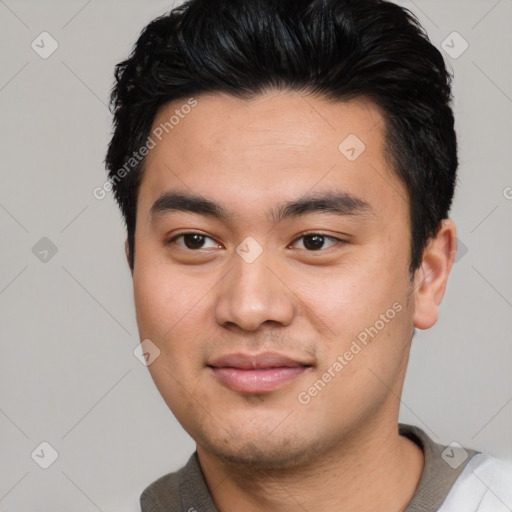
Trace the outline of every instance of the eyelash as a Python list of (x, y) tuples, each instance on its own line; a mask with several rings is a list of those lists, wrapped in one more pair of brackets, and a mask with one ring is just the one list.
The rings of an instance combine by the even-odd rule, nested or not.
[[(304, 249), (300, 249), (311, 253), (318, 252), (323, 252), (329, 248), (338, 245), (343, 245), (349, 243), (345, 240), (341, 239), (328, 235), (324, 234), (320, 232), (309, 232), (301, 235), (293, 240), (293, 242), (289, 245), (293, 245), (300, 240), (308, 236), (318, 235), (324, 238), (324, 240), (328, 240), (336, 242), (336, 243), (326, 249), (310, 250)], [(209, 239), (217, 243), (213, 238), (206, 235), (202, 233), (196, 232), (185, 232), (174, 236), (171, 238), (165, 241), (165, 245), (168, 246), (172, 245), (176, 240), (183, 237), (187, 235), (199, 235), (205, 238), (205, 239)], [(191, 252), (197, 252), (204, 248), (194, 249), (190, 249), (186, 247), (180, 246), (181, 248)]]

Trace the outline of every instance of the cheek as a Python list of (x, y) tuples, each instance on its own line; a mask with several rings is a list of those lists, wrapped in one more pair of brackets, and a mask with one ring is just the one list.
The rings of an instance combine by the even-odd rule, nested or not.
[(296, 294), (306, 306), (305, 311), (315, 313), (336, 335), (345, 334), (355, 329), (364, 328), (367, 324), (375, 322), (380, 314), (386, 312), (396, 300), (402, 302), (406, 288), (407, 274), (399, 269), (399, 266), (388, 265), (376, 255), (369, 255), (364, 258), (353, 258), (353, 261), (345, 261), (342, 265), (326, 268), (311, 268), (295, 274), (290, 274), (290, 286)]
[(205, 295), (199, 287), (189, 285), (190, 281), (179, 274), (157, 266), (141, 265), (134, 274), (134, 295), (137, 321), (140, 339), (149, 339), (159, 348), (159, 356), (147, 367), (157, 388), (172, 411), (179, 416), (182, 412), (175, 410), (178, 404), (188, 402), (204, 358), (200, 347), (201, 334), (204, 330), (204, 308), (206, 303), (199, 300)]
[(185, 273), (165, 262), (161, 263), (140, 258), (137, 263), (133, 278), (135, 307), (140, 339), (150, 339), (160, 350), (160, 357), (149, 368), (155, 381), (162, 380), (162, 387), (173, 381), (170, 374), (181, 382), (194, 380), (204, 360), (204, 344), (206, 324), (211, 323), (211, 291), (217, 281), (216, 276), (208, 275), (207, 277)]
[(343, 268), (329, 269), (329, 276), (315, 275), (303, 275), (297, 293), (304, 301), (310, 322), (320, 326), (318, 331), (323, 337), (320, 365), (320, 374), (332, 367), (341, 355), (342, 372), (336, 374), (335, 382), (329, 386), (333, 394), (327, 392), (322, 399), (334, 398), (340, 391), (355, 401), (350, 407), (357, 407), (358, 397), (371, 391), (381, 398), (385, 390), (370, 369), (387, 381), (391, 381), (401, 369), (411, 335), (410, 322), (411, 313), (407, 305), (408, 275), (397, 266), (382, 269), (382, 265), (377, 258), (355, 261)]
[(165, 262), (145, 260), (141, 257), (136, 265), (133, 277), (135, 305), (139, 329), (144, 330), (144, 335), (150, 334), (166, 338), (170, 336), (177, 327), (181, 329), (197, 320), (197, 316), (204, 305), (201, 301), (208, 289), (207, 284), (200, 279), (185, 275)]
[(169, 295), (169, 289), (168, 284), (165, 279), (158, 279), (158, 272), (150, 268), (142, 268), (139, 264), (135, 270), (133, 279), (134, 289), (134, 299), (136, 312), (137, 322), (141, 336), (148, 338), (154, 338), (162, 336), (173, 325), (173, 317), (167, 316), (174, 313), (174, 308), (170, 307), (174, 302)]

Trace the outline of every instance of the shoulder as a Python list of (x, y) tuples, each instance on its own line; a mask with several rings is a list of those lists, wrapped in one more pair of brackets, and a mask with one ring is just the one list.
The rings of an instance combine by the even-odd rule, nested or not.
[(505, 460), (484, 454), (476, 454), (469, 462), (455, 483), (439, 511), (440, 512), (458, 512), (462, 510), (469, 510), (477, 512), (509, 512), (512, 508), (512, 460)]
[(200, 466), (197, 452), (193, 452), (186, 465), (178, 471), (164, 475), (148, 486), (141, 494), (140, 501), (142, 512), (192, 512), (196, 511), (207, 512), (219, 512), (215, 506)]
[(184, 467), (177, 471), (166, 474), (157, 479), (145, 488), (141, 494), (140, 499), (140, 503), (142, 512), (167, 512), (170, 510), (182, 510), (182, 499), (183, 483), (188, 482), (197, 485), (197, 480), (200, 479), (200, 471), (196, 454), (197, 453), (193, 453)]
[(165, 507), (172, 503), (179, 503), (179, 484), (180, 486), (182, 468), (181, 470), (164, 475), (153, 482), (144, 489), (140, 496), (140, 503), (142, 512), (158, 512), (163, 511)]

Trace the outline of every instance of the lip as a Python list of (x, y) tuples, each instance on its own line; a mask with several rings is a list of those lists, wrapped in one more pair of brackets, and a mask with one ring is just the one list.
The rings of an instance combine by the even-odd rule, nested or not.
[(214, 360), (208, 365), (219, 380), (228, 387), (236, 391), (248, 393), (258, 393), (269, 392), (296, 378), (307, 370), (312, 365), (294, 358), (273, 352), (268, 352), (256, 355), (237, 353), (222, 356)]

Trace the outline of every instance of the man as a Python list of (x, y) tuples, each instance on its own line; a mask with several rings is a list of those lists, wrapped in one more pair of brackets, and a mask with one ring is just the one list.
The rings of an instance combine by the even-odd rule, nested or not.
[(414, 328), (427, 329), (435, 324), (456, 250), (456, 227), (448, 217), (456, 181), (457, 152), (448, 73), (442, 59), (409, 11), (381, 0), (192, 0), (146, 26), (130, 58), (117, 66), (113, 99), (115, 128), (106, 161), (112, 185), (127, 225), (126, 255), (132, 272), (138, 327), (152, 378), (170, 409), (198, 446), (185, 467), (154, 482), (141, 495), (142, 511), (250, 512), (255, 511), (427, 511), (511, 510), (512, 471), (508, 465), (467, 448), (457, 465), (446, 459), (460, 457), (455, 448), (445, 454), (420, 428), (397, 424), (400, 400)]

